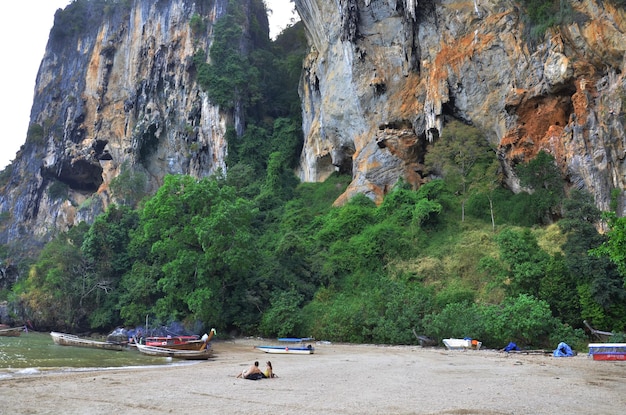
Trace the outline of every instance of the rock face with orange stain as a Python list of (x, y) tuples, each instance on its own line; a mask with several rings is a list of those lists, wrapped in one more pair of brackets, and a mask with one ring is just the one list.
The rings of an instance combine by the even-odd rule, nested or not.
[[(541, 40), (530, 42), (520, 9), (508, 1), (492, 1), (328, 0), (294, 0), (304, 24), (312, 50), (305, 61), (301, 84), (305, 141), (300, 174), (303, 180), (323, 180), (335, 171), (351, 172), (353, 181), (338, 203), (342, 203), (357, 193), (363, 193), (378, 202), (401, 176), (416, 188), (424, 181), (426, 172), (421, 167), (427, 146), (445, 130), (446, 120), (454, 118), (478, 127), (501, 156), (508, 186), (517, 192), (521, 189), (512, 169), (518, 163), (530, 161), (541, 149), (551, 153), (556, 159), (565, 179), (563, 186), (591, 191), (599, 208), (608, 209), (611, 190), (626, 188), (624, 162), (626, 81), (623, 75), (626, 47), (626, 22), (624, 9), (593, 0), (571, 2), (573, 22), (548, 31)], [(624, 198), (622, 194), (620, 208), (624, 214)]]
[[(518, 5), (504, 0), (293, 0), (305, 28), (310, 50), (304, 61), (299, 93), (302, 99), (304, 143), (298, 174), (303, 181), (321, 181), (337, 170), (352, 175), (352, 183), (336, 203), (341, 204), (359, 192), (379, 202), (401, 177), (416, 189), (428, 178), (423, 162), (427, 147), (445, 131), (446, 121), (454, 118), (477, 127), (498, 152), (509, 188), (520, 191), (513, 167), (545, 150), (554, 155), (564, 176), (564, 186), (590, 190), (600, 208), (607, 210), (612, 189), (625, 189), (625, 87), (626, 17), (624, 9), (596, 0), (572, 1), (572, 22), (546, 32), (542, 39), (531, 41)], [(111, 189), (124, 187), (128, 198), (157, 190), (166, 174), (179, 173), (202, 177), (226, 167), (226, 125), (245, 125), (238, 115), (220, 112), (197, 83), (194, 52), (210, 48), (214, 25), (225, 12), (230, 0), (137, 0), (130, 2), (107, 2), (101, 15), (89, 11), (104, 2), (73, 2), (57, 17), (37, 79), (28, 138), (2, 182), (0, 211), (5, 217), (0, 228), (0, 244), (23, 239), (41, 239), (83, 221), (89, 222), (119, 197)], [(203, 17), (203, 33), (193, 33), (190, 22), (195, 13)], [(86, 6), (87, 21), (72, 19), (70, 9)], [(237, 0), (250, 10), (252, 0)], [(623, 193), (618, 208), (625, 213)], [(145, 183), (148, 188), (136, 190), (138, 183)]]

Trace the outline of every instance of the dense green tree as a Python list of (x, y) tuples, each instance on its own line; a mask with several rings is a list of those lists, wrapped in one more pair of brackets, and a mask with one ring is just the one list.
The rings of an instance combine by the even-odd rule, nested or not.
[(496, 236), (496, 241), (499, 247), (501, 259), (508, 264), (510, 272), (510, 282), (508, 286), (510, 293), (514, 295), (523, 294), (528, 294), (537, 297), (539, 293), (540, 285), (542, 279), (545, 274), (546, 267), (549, 261), (549, 255), (539, 247), (536, 239), (528, 229), (517, 231), (509, 228), (504, 230)]
[(207, 91), (211, 100), (224, 109), (234, 110), (239, 104), (246, 108), (254, 104), (260, 97), (258, 74), (257, 68), (250, 63), (241, 46), (244, 40), (243, 26), (245, 18), (239, 4), (231, 0), (228, 6), (226, 14), (217, 21), (214, 27), (214, 36), (210, 51), (211, 64), (206, 64), (206, 54), (200, 50), (195, 53), (194, 62), (198, 69), (198, 81)]
[(225, 327), (241, 309), (255, 306), (244, 296), (246, 279), (254, 265), (251, 259), (255, 257), (251, 226), (255, 211), (252, 203), (238, 197), (235, 188), (222, 185), (215, 179), (196, 180), (187, 176), (167, 176), (162, 187), (153, 198), (146, 203), (142, 211), (140, 224), (131, 241), (131, 247), (138, 255), (132, 270), (124, 277), (126, 289), (137, 289), (127, 294), (121, 307), (123, 316), (132, 319), (131, 311), (136, 312), (137, 304), (153, 301), (154, 306), (148, 309), (163, 321), (190, 318), (202, 321), (211, 326)]
[(506, 298), (501, 306), (486, 306), (481, 309), (482, 319), (484, 323), (484, 337), (488, 346), (506, 345), (511, 341), (515, 342), (521, 346), (527, 346), (535, 344), (550, 344), (550, 333), (557, 327), (558, 322), (552, 315), (548, 303), (528, 294), (521, 294), (517, 296)]
[(445, 305), (443, 309), (429, 314), (424, 318), (425, 329), (425, 333), (430, 337), (440, 341), (445, 338), (464, 338), (485, 339), (485, 325), (482, 318), (481, 310), (477, 304), (468, 302), (452, 302)]
[(108, 282), (101, 280), (93, 270), (90, 263), (84, 259), (80, 249), (84, 236), (88, 229), (87, 225), (83, 224), (71, 229), (66, 233), (60, 234), (45, 246), (41, 252), (35, 264), (31, 267), (27, 280), (14, 288), (19, 295), (22, 305), (25, 309), (26, 316), (37, 328), (60, 328), (66, 330), (72, 330), (88, 328), (88, 315), (101, 303), (98, 299), (100, 291), (108, 291)]
[(465, 204), (469, 195), (470, 188), (478, 182), (480, 178), (484, 177), (485, 164), (489, 164), (490, 160), (494, 158), (494, 154), (491, 150), (485, 137), (481, 134), (480, 130), (457, 121), (450, 121), (445, 127), (440, 138), (435, 141), (433, 145), (429, 146), (425, 159), (425, 163), (433, 175), (443, 177), (454, 192), (459, 194), (461, 198), (462, 221), (465, 221)]
[(577, 289), (577, 281), (572, 275), (567, 267), (565, 259), (562, 254), (558, 253), (550, 258), (546, 266), (545, 274), (541, 280), (538, 293), (538, 298), (544, 300), (549, 304), (554, 316), (560, 318), (563, 322), (575, 327), (580, 327), (581, 323), (580, 316), (581, 309)]
[(139, 201), (147, 195), (147, 180), (146, 176), (138, 167), (130, 168), (128, 164), (125, 163), (122, 167), (120, 174), (111, 180), (110, 186), (109, 186), (114, 197), (123, 204), (134, 207), (139, 203)]
[(617, 266), (620, 273), (624, 278), (625, 283), (626, 285), (626, 251), (623, 246), (626, 246), (626, 217), (619, 217), (613, 213), (606, 213), (605, 216), (608, 224), (609, 230), (606, 235), (608, 239), (600, 246), (591, 250), (591, 253), (596, 256), (606, 256)]
[[(580, 289), (575, 289), (584, 297), (579, 300), (583, 307), (580, 312), (593, 324), (605, 327), (619, 327), (624, 325), (622, 310), (626, 305), (626, 290), (617, 268), (608, 257), (589, 255), (603, 245), (607, 239), (598, 232), (595, 226), (603, 216), (594, 203), (593, 198), (588, 192), (574, 191), (563, 203), (563, 219), (559, 222), (559, 226), (568, 237), (563, 247), (564, 253), (564, 259), (572, 279), (576, 281)], [(580, 319), (575, 326), (580, 326)]]
[(444, 182), (438, 180), (434, 180), (421, 187), (419, 191), (413, 191), (402, 187), (402, 185), (396, 186), (385, 198), (376, 211), (376, 216), (379, 221), (383, 221), (400, 226), (407, 226), (416, 231), (425, 223), (437, 216), (441, 212), (443, 208), (439, 201), (436, 200), (436, 196)]
[(492, 230), (495, 231), (496, 224), (494, 203), (496, 191), (501, 187), (502, 179), (501, 169), (499, 161), (496, 158), (494, 152), (494, 157), (491, 163), (484, 163), (478, 167), (483, 171), (476, 174), (477, 179), (474, 186), (476, 194), (483, 195), (488, 200), (489, 214), (492, 226)]
[(557, 165), (553, 156), (542, 150), (537, 155), (534, 159), (526, 163), (517, 165), (515, 170), (519, 177), (521, 185), (530, 189), (530, 195), (533, 212), (536, 218), (544, 223), (549, 223), (560, 214), (560, 205), (565, 196), (562, 177)]
[(302, 313), (301, 308), (303, 301), (303, 296), (294, 290), (288, 290), (284, 291), (277, 291), (270, 300), (271, 306), (264, 312), (260, 327), (261, 332), (268, 336), (288, 337), (293, 335), (301, 330)]
[(99, 292), (101, 300), (97, 302), (100, 306), (91, 313), (89, 317), (92, 328), (100, 328), (113, 326), (119, 323), (119, 316), (115, 311), (120, 295), (119, 282), (124, 274), (130, 270), (132, 264), (129, 254), (130, 233), (138, 226), (139, 214), (127, 207), (112, 205), (105, 213), (98, 216), (87, 232), (81, 247), (83, 256), (93, 271), (94, 277), (99, 283), (103, 290)]

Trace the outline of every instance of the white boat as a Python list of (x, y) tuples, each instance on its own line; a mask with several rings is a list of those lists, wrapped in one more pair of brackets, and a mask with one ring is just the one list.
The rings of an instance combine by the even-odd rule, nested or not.
[(473, 349), (477, 350), (481, 348), (482, 343), (476, 340), (468, 339), (448, 338), (450, 339), (443, 339), (444, 344), (448, 350), (462, 350)]
[(275, 354), (314, 354), (314, 348), (310, 345), (306, 347), (300, 347), (278, 346), (264, 345), (262, 346), (256, 346), (256, 348), (266, 353)]
[[(315, 349), (311, 344), (305, 345), (304, 342), (315, 340), (312, 338), (279, 338), (278, 341), (284, 343), (290, 343), (283, 345), (266, 345), (256, 346), (255, 348), (266, 353), (275, 354), (313, 354)], [(289, 344), (294, 344), (293, 346)]]

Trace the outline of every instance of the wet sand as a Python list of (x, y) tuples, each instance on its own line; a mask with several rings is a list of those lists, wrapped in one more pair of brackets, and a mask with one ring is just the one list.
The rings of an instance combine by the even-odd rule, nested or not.
[[(626, 407), (626, 362), (595, 362), (585, 354), (569, 358), (556, 358), (546, 355), (508, 354), (492, 350), (464, 351), (448, 351), (442, 348), (423, 348), (415, 346), (393, 346), (318, 344), (314, 355), (269, 355), (254, 349), (253, 345), (267, 343), (262, 341), (238, 340), (213, 342), (215, 357), (207, 361), (181, 366), (22, 375), (0, 380), (1, 414), (168, 414), (191, 413), (216, 414), (478, 414), (623, 414)], [(278, 378), (252, 381), (235, 377), (255, 360), (259, 360), (262, 368), (266, 360), (271, 360)]]

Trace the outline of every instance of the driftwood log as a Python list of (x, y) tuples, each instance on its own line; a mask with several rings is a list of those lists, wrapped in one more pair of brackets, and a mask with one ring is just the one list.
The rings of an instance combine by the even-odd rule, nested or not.
[(584, 324), (590, 332), (592, 337), (599, 340), (606, 340), (615, 334), (611, 332), (597, 330), (592, 327), (586, 320), (582, 320)]
[(430, 347), (435, 346), (437, 345), (437, 341), (427, 336), (417, 334), (414, 328), (413, 327), (412, 331), (415, 337), (418, 339), (420, 346), (425, 347)]

